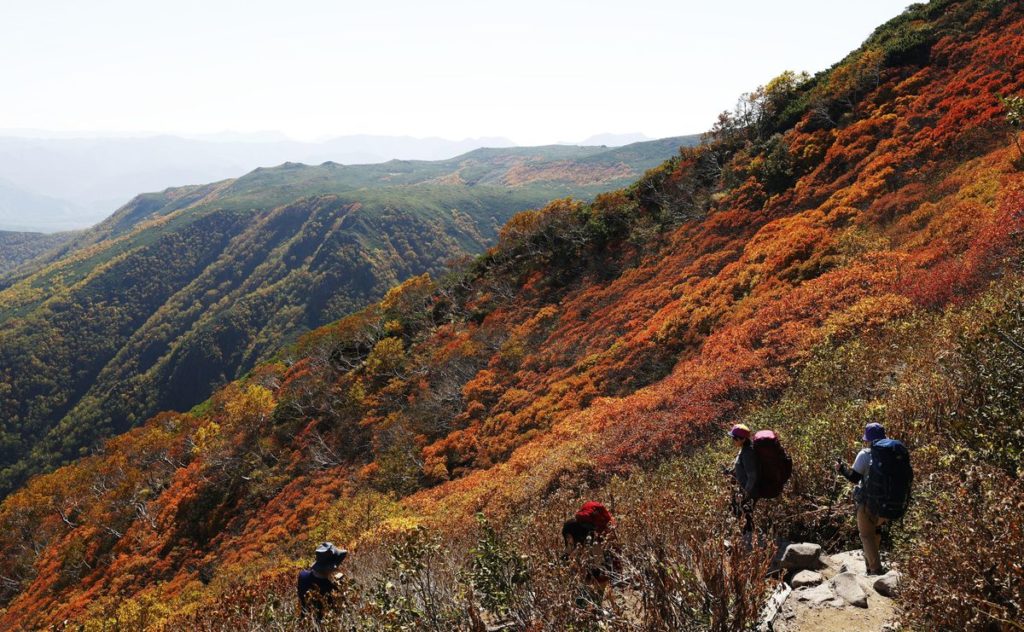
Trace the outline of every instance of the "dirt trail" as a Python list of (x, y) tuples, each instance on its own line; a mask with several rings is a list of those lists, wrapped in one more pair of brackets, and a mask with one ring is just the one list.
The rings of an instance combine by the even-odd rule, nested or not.
[(791, 593), (786, 597), (769, 629), (776, 632), (887, 632), (899, 629), (893, 600), (879, 591), (890, 593), (899, 574), (890, 573), (878, 588), (879, 576), (865, 577), (864, 562), (860, 551), (850, 551), (828, 556), (823, 554), (816, 570), (792, 570), (787, 578), (794, 585)]

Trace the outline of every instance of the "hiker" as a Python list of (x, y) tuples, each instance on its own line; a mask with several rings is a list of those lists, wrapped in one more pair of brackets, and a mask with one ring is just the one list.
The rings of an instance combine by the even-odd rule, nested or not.
[(887, 438), (884, 427), (878, 423), (867, 423), (862, 438), (865, 446), (857, 455), (851, 468), (837, 459), (836, 471), (855, 485), (854, 494), (858, 530), (862, 544), (867, 575), (878, 575), (886, 572), (881, 563), (880, 550), (882, 527), (888, 522), (902, 517), (909, 502), (912, 473), (907, 449), (901, 442)]
[(744, 516), (743, 538), (749, 547), (752, 540), (753, 526), (753, 515), (756, 502), (760, 499), (771, 499), (779, 496), (792, 473), (792, 461), (782, 446), (777, 434), (771, 430), (761, 430), (752, 435), (748, 426), (738, 423), (732, 427), (728, 433), (739, 452), (731, 468), (725, 468), (725, 473), (733, 477), (739, 488), (741, 496), (737, 507), (735, 495), (733, 509), (735, 517)]
[(300, 611), (303, 616), (313, 614), (318, 626), (323, 618), (325, 606), (330, 606), (333, 602), (333, 593), (340, 588), (336, 582), (341, 579), (341, 573), (334, 572), (346, 557), (348, 553), (346, 549), (340, 549), (330, 542), (324, 542), (315, 551), (315, 562), (310, 568), (302, 570), (298, 575), (297, 589)]
[(751, 432), (748, 426), (741, 424), (735, 424), (728, 433), (734, 445), (739, 451), (732, 467), (725, 470), (726, 474), (732, 476), (739, 488), (741, 496), (738, 507), (734, 506), (734, 513), (738, 517), (741, 512), (744, 517), (744, 525), (743, 530), (745, 534), (753, 531), (753, 513), (757, 498), (755, 492), (757, 488), (759, 472), (758, 464), (751, 440)]
[[(565, 548), (564, 560), (574, 556), (581, 558), (585, 569), (585, 583), (597, 595), (596, 604), (600, 608), (607, 593), (611, 601), (609, 586), (612, 576), (618, 573), (620, 564), (618, 557), (614, 550), (615, 524), (614, 518), (604, 505), (595, 501), (588, 501), (583, 504), (574, 517), (563, 524), (562, 535)], [(585, 600), (579, 599), (578, 606)]]

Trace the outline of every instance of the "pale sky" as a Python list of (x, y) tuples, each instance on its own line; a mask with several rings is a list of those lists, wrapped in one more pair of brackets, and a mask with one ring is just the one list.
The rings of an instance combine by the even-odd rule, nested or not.
[(0, 129), (33, 128), (59, 131), (197, 133), (276, 131), (304, 140), (356, 133), (446, 137), (505, 136), (522, 145), (577, 140), (601, 132), (639, 132), (656, 137), (704, 131), (740, 95), (787, 69), (815, 71), (827, 68), (862, 43), (875, 27), (901, 12), (910, 0), (699, 0), (522, 0), (501, 2), (441, 0), (354, 2), (346, 0), (173, 0), (0, 0)]

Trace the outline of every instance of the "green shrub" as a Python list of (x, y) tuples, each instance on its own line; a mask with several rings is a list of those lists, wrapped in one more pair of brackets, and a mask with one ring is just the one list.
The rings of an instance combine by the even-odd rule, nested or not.
[(488, 521), (482, 514), (478, 514), (477, 518), (481, 533), (476, 545), (470, 552), (470, 564), (466, 578), (485, 609), (499, 618), (504, 619), (521, 605), (528, 592), (527, 585), (530, 579), (526, 558), (517, 551)]

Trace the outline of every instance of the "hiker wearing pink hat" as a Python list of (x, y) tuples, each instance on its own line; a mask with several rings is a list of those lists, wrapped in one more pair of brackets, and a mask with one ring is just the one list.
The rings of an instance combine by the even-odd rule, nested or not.
[(743, 424), (736, 424), (729, 430), (728, 434), (734, 445), (739, 451), (731, 468), (725, 472), (734, 478), (741, 491), (740, 508), (744, 517), (744, 532), (753, 532), (753, 513), (756, 500), (754, 492), (757, 487), (758, 477), (758, 471), (757, 462), (750, 438), (752, 433), (749, 427)]

